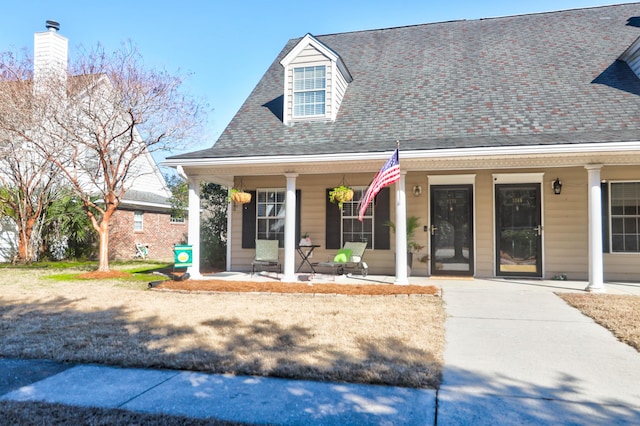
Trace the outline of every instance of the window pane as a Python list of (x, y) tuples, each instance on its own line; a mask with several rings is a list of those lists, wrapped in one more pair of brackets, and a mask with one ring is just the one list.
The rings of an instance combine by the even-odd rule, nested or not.
[(638, 236), (636, 235), (630, 235), (626, 234), (624, 238), (624, 248), (626, 252), (637, 252), (638, 250)]
[(635, 218), (625, 218), (624, 221), (624, 231), (627, 235), (629, 233), (636, 234), (637, 232), (637, 228), (636, 223), (637, 225), (637, 219)]
[(143, 212), (139, 211), (135, 211), (134, 214), (134, 231), (139, 231), (143, 230)]
[(344, 203), (342, 211), (342, 243), (347, 242), (368, 242), (367, 248), (372, 248), (373, 244), (373, 220), (374, 210), (371, 204), (368, 206), (362, 221), (362, 223), (358, 218), (359, 213), (358, 204), (367, 188), (353, 188), (354, 192), (354, 196), (352, 200)]
[(611, 224), (611, 228), (613, 233), (623, 233), (624, 231), (624, 223), (623, 219), (619, 218), (613, 218)]
[(625, 182), (623, 183), (611, 183), (611, 216), (612, 252), (640, 252), (640, 182)]
[(325, 66), (294, 68), (294, 94), (293, 101), (294, 105), (293, 110), (294, 116), (324, 115), (325, 111), (325, 101), (326, 73)]
[(286, 194), (285, 190), (257, 190), (257, 222), (256, 239), (279, 240), (279, 247), (283, 247), (284, 236), (285, 210), (285, 200)]
[(613, 235), (612, 238), (612, 250), (615, 252), (624, 252), (623, 236), (619, 235)]

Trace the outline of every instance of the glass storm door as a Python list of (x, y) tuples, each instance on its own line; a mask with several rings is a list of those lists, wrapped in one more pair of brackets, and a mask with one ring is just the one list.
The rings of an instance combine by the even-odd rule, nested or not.
[(474, 274), (473, 266), (474, 262), (473, 243), (473, 185), (435, 185), (430, 187), (431, 209), (430, 225), (431, 245), (431, 275), (455, 275), (470, 276)]
[(540, 195), (540, 183), (532, 184), (501, 184), (495, 186), (496, 218), (496, 256), (497, 262), (496, 271), (498, 276), (519, 276), (542, 277), (541, 237), (542, 233)]

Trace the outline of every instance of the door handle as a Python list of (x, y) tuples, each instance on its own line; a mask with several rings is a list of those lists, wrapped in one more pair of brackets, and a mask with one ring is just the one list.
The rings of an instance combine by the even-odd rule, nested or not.
[(543, 229), (542, 225), (539, 225), (532, 229), (537, 232), (537, 236), (541, 236), (542, 234)]
[(438, 228), (433, 225), (431, 225), (431, 235), (435, 235), (435, 232)]

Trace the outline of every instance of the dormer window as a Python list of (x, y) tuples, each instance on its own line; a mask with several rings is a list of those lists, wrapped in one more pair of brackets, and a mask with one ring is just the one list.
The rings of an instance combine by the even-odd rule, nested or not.
[(281, 61), (284, 71), (283, 121), (285, 125), (291, 125), (297, 122), (322, 121), (332, 121), (336, 118), (349, 83), (353, 80), (343, 61), (338, 54), (312, 36), (307, 33)]
[(294, 68), (293, 76), (294, 80), (294, 96), (293, 100), (294, 104), (293, 112), (295, 117), (304, 117), (322, 115), (323, 117), (325, 113), (326, 91), (326, 66), (312, 66), (310, 67)]

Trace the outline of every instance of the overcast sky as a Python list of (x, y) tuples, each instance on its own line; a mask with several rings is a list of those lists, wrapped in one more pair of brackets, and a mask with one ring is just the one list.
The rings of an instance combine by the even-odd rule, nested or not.
[[(580, 0), (455, 0), (441, 1), (419, 0), (405, 1), (355, 0), (326, 0), (316, 3), (284, 1), (136, 0), (83, 1), (69, 0), (24, 0), (3, 2), (0, 29), (0, 51), (27, 49), (32, 54), (34, 32), (45, 31), (45, 20), (55, 20), (61, 24), (60, 34), (68, 38), (71, 57), (78, 46), (93, 47), (99, 42), (109, 50), (117, 50), (122, 42), (130, 40), (138, 47), (147, 64), (151, 67), (193, 73), (185, 87), (192, 93), (205, 99), (213, 110), (201, 145), (187, 150), (202, 149), (212, 145), (288, 40), (310, 33), (318, 35), (464, 19), (476, 19), (634, 2), (619, 1), (615, 2)], [(185, 151), (179, 147), (172, 154)]]

